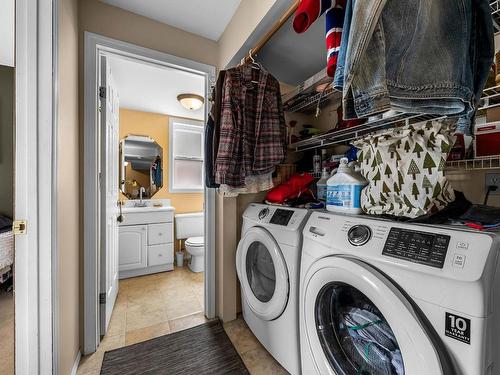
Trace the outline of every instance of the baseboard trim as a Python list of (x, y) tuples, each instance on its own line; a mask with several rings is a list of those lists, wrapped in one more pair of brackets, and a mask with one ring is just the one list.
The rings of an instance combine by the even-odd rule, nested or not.
[(170, 264), (163, 265), (149, 266), (151, 267), (142, 268), (131, 270), (119, 271), (119, 279), (121, 280), (122, 279), (134, 277), (151, 274), (162, 272), (171, 271), (175, 268), (174, 267), (173, 263), (168, 263)]
[(77, 373), (77, 372), (81, 358), (81, 351), (78, 351), (77, 355), (76, 356), (75, 361), (72, 368), (71, 373), (71, 375), (76, 375)]

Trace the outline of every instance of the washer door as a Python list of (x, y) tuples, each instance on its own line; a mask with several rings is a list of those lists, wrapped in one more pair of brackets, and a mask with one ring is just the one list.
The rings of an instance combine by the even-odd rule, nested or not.
[(424, 327), (418, 313), (407, 298), (382, 274), (374, 268), (359, 260), (340, 257), (327, 257), (316, 262), (308, 271), (305, 279), (302, 312), (305, 323), (306, 337), (318, 374), (350, 375), (355, 374), (386, 375), (398, 375), (447, 374), (448, 363), (443, 364), (441, 353), (433, 343), (429, 333), (429, 327)]
[(242, 293), (252, 311), (260, 318), (266, 320), (273, 320), (280, 316), (285, 308), (288, 300), (289, 290), (288, 270), (279, 246), (275, 240), (269, 232), (263, 228), (259, 227), (253, 227), (245, 233), (238, 246), (236, 257), (236, 264), (238, 276), (241, 284)]

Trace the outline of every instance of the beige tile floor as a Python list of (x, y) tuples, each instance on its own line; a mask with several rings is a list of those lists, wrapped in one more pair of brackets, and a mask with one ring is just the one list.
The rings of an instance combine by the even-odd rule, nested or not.
[[(78, 375), (94, 375), (99, 374), (104, 352), (189, 328), (206, 322), (203, 312), (203, 295), (204, 289), (202, 273), (193, 273), (186, 267), (174, 269), (176, 271), (128, 279), (120, 281), (118, 298), (112, 316), (108, 332), (97, 352), (92, 355), (83, 357), (78, 368)], [(259, 375), (288, 374), (285, 370), (268, 354), (248, 328), (243, 320), (240, 318), (234, 321), (223, 324), (226, 332), (252, 375)]]
[(10, 375), (14, 374), (14, 299), (12, 291), (8, 293), (3, 290), (0, 290), (0, 374), (5, 375)]

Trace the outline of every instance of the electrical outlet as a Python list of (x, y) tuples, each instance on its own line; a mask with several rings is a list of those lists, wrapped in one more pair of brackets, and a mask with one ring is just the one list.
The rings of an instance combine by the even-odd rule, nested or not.
[(490, 195), (500, 195), (500, 173), (487, 173), (485, 176), (485, 189), (488, 189), (488, 186), (495, 186), (497, 187), (496, 191), (492, 191), (491, 190)]

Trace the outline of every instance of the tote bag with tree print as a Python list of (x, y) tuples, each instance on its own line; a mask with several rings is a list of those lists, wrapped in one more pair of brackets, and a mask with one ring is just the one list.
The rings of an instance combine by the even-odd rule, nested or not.
[(353, 143), (358, 149), (358, 161), (361, 167), (361, 173), (369, 183), (361, 192), (361, 207), (366, 213), (377, 215), (385, 214), (413, 218), (438, 211), (442, 209), (455, 199), (453, 190), (444, 174), (447, 157), (455, 140), (453, 133), (455, 121), (448, 119), (440, 119), (409, 125), (366, 137)]

